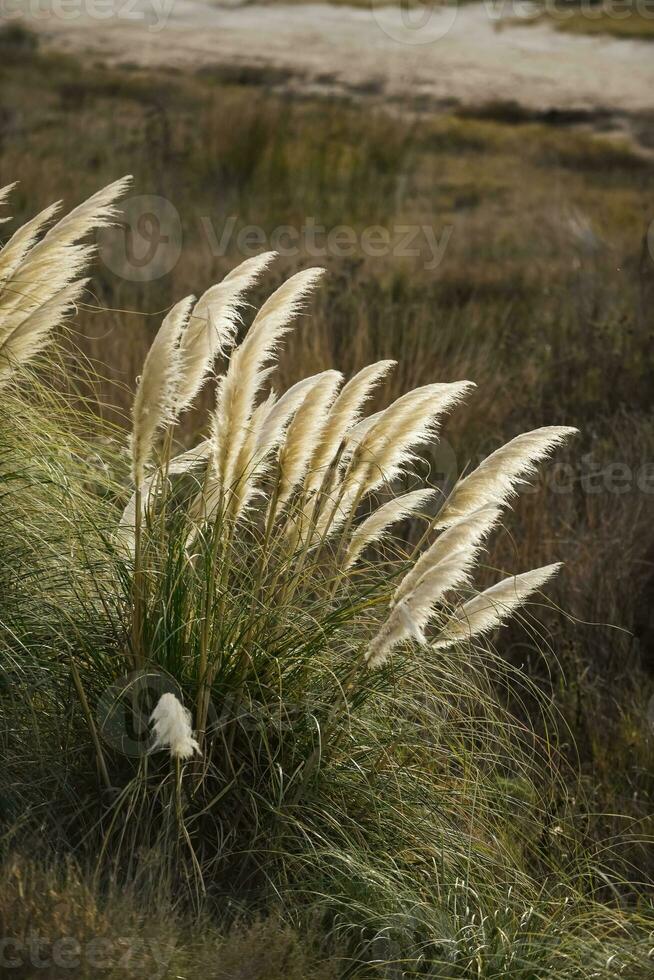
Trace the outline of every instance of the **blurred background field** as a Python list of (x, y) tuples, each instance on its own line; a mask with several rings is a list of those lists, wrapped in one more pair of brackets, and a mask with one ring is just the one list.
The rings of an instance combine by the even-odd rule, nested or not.
[[(546, 647), (530, 644), (523, 631), (506, 629), (500, 637), (500, 652), (546, 692), (560, 718), (558, 749), (582, 774), (570, 783), (576, 834), (618, 873), (635, 883), (618, 901), (632, 903), (654, 882), (654, 858), (650, 844), (654, 791), (654, 276), (654, 159), (641, 147), (571, 125), (538, 122), (500, 103), (492, 110), (430, 114), (369, 111), (363, 103), (285, 98), (268, 92), (266, 73), (206, 71), (197, 74), (90, 67), (41, 49), (29, 33), (13, 29), (0, 37), (0, 185), (19, 179), (10, 210), (17, 223), (58, 198), (70, 206), (125, 172), (134, 174), (134, 195), (157, 195), (171, 203), (181, 222), (182, 245), (172, 270), (149, 281), (131, 282), (99, 261), (94, 268), (88, 304), (74, 321), (74, 343), (108, 375), (87, 390), (108, 417), (119, 420), (162, 312), (181, 296), (202, 291), (244, 257), (238, 231), (253, 225), (263, 230), (262, 250), (280, 225), (301, 229), (309, 216), (326, 229), (352, 228), (356, 243), (345, 257), (329, 247), (316, 260), (302, 246), (272, 274), (279, 277), (318, 262), (330, 271), (311, 320), (292, 337), (280, 384), (334, 365), (348, 375), (371, 360), (390, 357), (401, 361), (386, 398), (430, 381), (470, 378), (479, 390), (444, 432), (448, 449), (436, 451), (431, 465), (451, 477), (521, 430), (547, 424), (575, 424), (582, 433), (516, 507), (487, 561), (492, 568), (521, 570), (560, 558), (567, 564), (553, 592), (556, 607), (540, 611), (549, 636)], [(402, 228), (418, 229), (410, 245), (419, 254), (366, 254), (361, 235), (379, 225), (395, 243)], [(234, 229), (222, 255), (216, 241), (226, 227)], [(527, 702), (512, 707), (538, 727)], [(319, 976), (317, 967), (299, 963), (297, 975)]]

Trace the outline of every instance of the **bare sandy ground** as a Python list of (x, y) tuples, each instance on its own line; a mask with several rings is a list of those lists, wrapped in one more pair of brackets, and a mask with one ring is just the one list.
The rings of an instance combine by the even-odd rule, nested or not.
[(514, 101), (536, 112), (579, 110), (586, 113), (647, 114), (654, 112), (654, 43), (564, 34), (544, 25), (515, 26), (515, 6), (500, 0), (432, 11), (407, 12), (395, 6), (373, 9), (315, 4), (271, 5), (229, 5), (191, 0), (65, 0), (14, 0), (12, 10), (22, 10), (26, 20), (54, 46), (64, 50), (89, 52), (106, 63), (186, 69), (214, 66), (244, 66), (271, 71), (276, 84), (302, 92), (365, 95), (411, 107), (453, 103), (478, 105), (486, 102)]

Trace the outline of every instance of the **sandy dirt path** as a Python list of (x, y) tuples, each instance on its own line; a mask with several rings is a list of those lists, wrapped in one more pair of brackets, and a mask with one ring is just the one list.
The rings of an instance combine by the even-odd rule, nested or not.
[(30, 24), (58, 49), (89, 52), (106, 62), (189, 69), (211, 66), (243, 66), (279, 71), (279, 84), (305, 92), (363, 94), (408, 105), (479, 104), (491, 101), (516, 101), (531, 111), (580, 110), (590, 113), (649, 113), (654, 111), (654, 43), (564, 34), (544, 25), (515, 26), (501, 17), (515, 11), (507, 0), (493, 0), (465, 6), (411, 14), (396, 7), (373, 9), (315, 4), (271, 5), (228, 5), (190, 0), (65, 0), (12, 0), (11, 12), (21, 10)]

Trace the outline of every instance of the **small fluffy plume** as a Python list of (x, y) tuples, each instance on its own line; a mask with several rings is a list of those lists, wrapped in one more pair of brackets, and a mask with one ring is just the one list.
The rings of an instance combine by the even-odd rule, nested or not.
[(218, 356), (223, 356), (234, 346), (245, 291), (254, 284), (274, 258), (276, 253), (268, 252), (245, 261), (229, 273), (221, 282), (207, 290), (196, 303), (181, 341), (182, 370), (179, 387), (177, 411), (181, 412), (190, 406), (203, 386)]
[(468, 550), (460, 550), (447, 556), (421, 576), (414, 589), (395, 605), (386, 622), (372, 642), (365, 657), (368, 666), (372, 668), (383, 665), (398, 644), (411, 639), (422, 644), (427, 642), (424, 630), (434, 615), (438, 604), (442, 602), (447, 593), (470, 583), (470, 573), (475, 561), (475, 552)]
[(364, 549), (374, 542), (379, 541), (392, 526), (400, 521), (417, 513), (426, 506), (428, 502), (436, 496), (437, 490), (423, 489), (410, 492), (388, 502), (377, 509), (372, 515), (362, 522), (354, 532), (347, 550), (345, 560), (345, 567), (349, 568), (355, 563)]
[(165, 318), (147, 354), (132, 410), (133, 426), (131, 445), (133, 478), (137, 488), (142, 488), (145, 478), (145, 469), (153, 450), (155, 437), (159, 429), (169, 424), (174, 420), (177, 406), (181, 367), (180, 340), (192, 306), (194, 297), (187, 297), (175, 305)]
[(423, 575), (429, 572), (449, 555), (455, 552), (470, 550), (477, 556), (484, 538), (492, 531), (500, 519), (501, 511), (498, 506), (488, 505), (474, 512), (466, 518), (461, 519), (440, 535), (432, 545), (423, 552), (399, 584), (393, 597), (393, 602), (396, 603), (413, 590)]
[(274, 358), (282, 338), (291, 329), (290, 322), (301, 308), (302, 301), (323, 274), (323, 269), (309, 269), (293, 276), (273, 293), (259, 311), (244, 341), (232, 356), (226, 375), (220, 380), (217, 395), (217, 403), (213, 418), (214, 464), (215, 480), (228, 489), (237, 476), (236, 465), (255, 405), (258, 392), (270, 369), (270, 361)]
[(150, 717), (150, 721), (153, 726), (155, 738), (151, 751), (169, 748), (171, 757), (182, 760), (190, 759), (194, 753), (200, 754), (200, 747), (193, 735), (191, 719), (191, 714), (172, 693), (166, 693), (161, 696)]
[(548, 426), (521, 434), (493, 453), (455, 487), (438, 518), (438, 526), (446, 527), (458, 519), (487, 504), (503, 505), (516, 494), (515, 484), (535, 473), (537, 463), (549, 456), (555, 448), (579, 430), (565, 426)]
[(0, 345), (0, 389), (8, 382), (17, 369), (29, 361), (46, 346), (53, 327), (60, 324), (64, 316), (72, 310), (87, 281), (81, 280), (69, 284), (34, 311), (12, 330)]
[(458, 642), (468, 641), (474, 637), (488, 632), (496, 628), (527, 600), (530, 595), (541, 588), (562, 567), (560, 562), (505, 579), (463, 604), (445, 625), (434, 646), (438, 648), (444, 648)]
[(285, 440), (279, 456), (280, 475), (277, 502), (278, 508), (283, 507), (296, 487), (302, 482), (306, 473), (317, 443), (325, 427), (328, 414), (342, 380), (342, 375), (339, 371), (329, 370), (320, 374), (297, 411), (287, 431)]

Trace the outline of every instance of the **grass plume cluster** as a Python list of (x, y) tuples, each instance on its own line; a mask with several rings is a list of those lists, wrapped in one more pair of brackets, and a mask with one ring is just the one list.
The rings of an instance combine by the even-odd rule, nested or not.
[[(60, 366), (56, 354), (33, 369), (71, 301), (54, 305), (28, 282), (30, 269), (47, 270), (53, 295), (75, 287), (88, 251), (80, 242), (96, 221), (110, 220), (120, 181), (39, 237), (18, 231), (0, 255), (29, 239), (7, 282), (24, 281), (25, 324), (43, 304), (49, 315), (22, 332), (21, 356), (10, 358), (0, 428), (0, 475), (7, 518), (3, 540), (3, 746), (9, 761), (2, 801), (8, 840), (34, 842), (36, 833), (91, 867), (94, 887), (107, 896), (118, 881), (142, 890), (153, 873), (170, 888), (176, 914), (220, 915), (226, 923), (273, 907), (304, 932), (317, 925), (343, 976), (610, 976), (617, 968), (646, 977), (651, 950), (646, 903), (625, 910), (617, 899), (626, 887), (585, 844), (571, 813), (553, 719), (533, 682), (497, 655), (489, 639), (498, 626), (539, 592), (558, 567), (550, 563), (477, 590), (471, 583), (488, 538), (528, 476), (575, 430), (549, 425), (515, 437), (449, 489), (426, 485), (419, 472), (450, 410), (472, 394), (472, 382), (426, 382), (371, 412), (370, 401), (394, 368), (388, 357), (361, 369), (345, 383), (341, 371), (326, 369), (276, 393), (272, 370), (322, 271), (304, 270), (285, 280), (259, 308), (238, 346), (239, 324), (250, 288), (274, 259), (268, 254), (247, 261), (202, 295), (177, 302), (165, 316), (146, 358), (134, 397), (130, 440), (53, 383)], [(215, 389), (215, 405), (191, 449), (179, 445), (180, 420), (204, 386)], [(539, 705), (543, 734), (523, 722), (501, 696), (506, 689)], [(536, 621), (523, 609), (523, 630), (538, 632)]]

